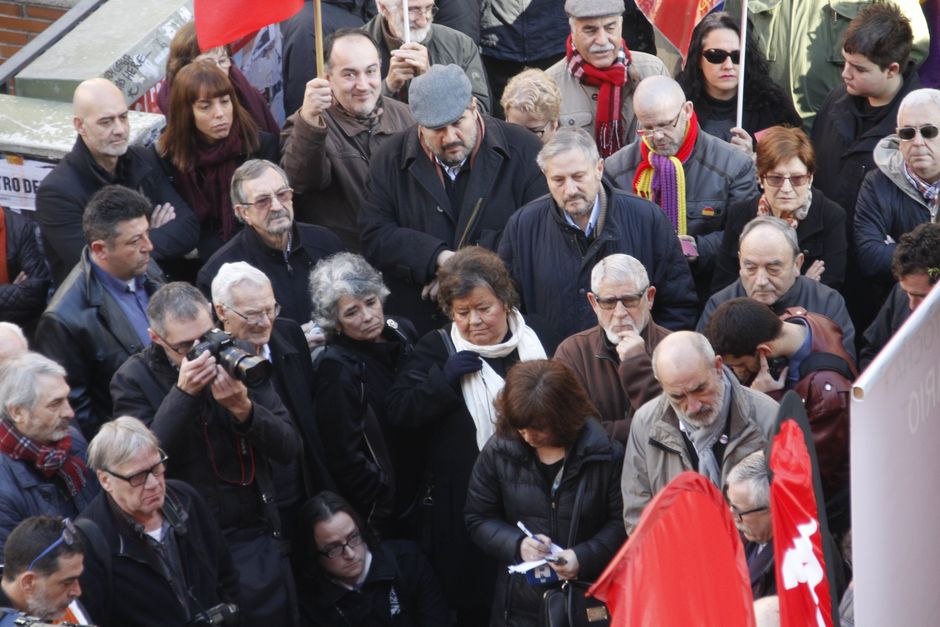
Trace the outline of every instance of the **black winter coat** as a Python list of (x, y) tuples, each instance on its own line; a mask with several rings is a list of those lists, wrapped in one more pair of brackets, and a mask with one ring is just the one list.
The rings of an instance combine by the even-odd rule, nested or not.
[(546, 180), (534, 161), (542, 143), (526, 129), (483, 115), (485, 133), (469, 173), (465, 193), (461, 207), (452, 207), (438, 167), (424, 154), (415, 126), (388, 139), (372, 157), (367, 201), (360, 211), (359, 219), (364, 255), (383, 273), (391, 294), (385, 312), (401, 315), (411, 320), (421, 334), (444, 322), (443, 317), (431, 322), (437, 306), (420, 299), (421, 288), (436, 277), (436, 259), (440, 252), (474, 244), (495, 250), (508, 219), (517, 209), (547, 192)]
[(222, 247), (204, 264), (197, 277), (197, 286), (211, 301), (211, 282), (222, 265), (229, 262), (244, 261), (265, 273), (270, 279), (276, 300), (283, 308), (281, 315), (302, 325), (311, 319), (311, 303), (309, 289), (309, 275), (317, 261), (345, 249), (336, 234), (322, 227), (294, 222), (291, 251), (287, 256), (283, 251), (271, 248), (264, 242), (253, 228), (244, 228)]
[(41, 229), (45, 253), (49, 260), (55, 285), (61, 284), (80, 258), (82, 249), (86, 244), (81, 223), (85, 207), (93, 194), (108, 184), (120, 184), (140, 192), (148, 198), (153, 205), (168, 203), (173, 205), (176, 217), (165, 225), (150, 231), (149, 235), (154, 248), (152, 255), (158, 261), (183, 257), (197, 246), (199, 239), (199, 224), (191, 208), (178, 193), (164, 170), (159, 158), (151, 147), (129, 146), (125, 155), (119, 158), (116, 175), (112, 177), (96, 163), (80, 136), (72, 149), (42, 182), (38, 190), (36, 200), (36, 217)]
[[(100, 283), (94, 273), (87, 248), (80, 261), (57, 290), (38, 324), (35, 339), (36, 350), (56, 361), (66, 369), (68, 383), (70, 387), (69, 400), (80, 428), (90, 442), (102, 424), (113, 417), (109, 387), (112, 376), (130, 356), (145, 348), (140, 338), (119, 305)], [(147, 269), (145, 289), (151, 296), (161, 285), (164, 277), (152, 259)]]
[[(807, 217), (799, 222), (796, 230), (799, 246), (804, 255), (803, 273), (817, 260), (825, 261), (825, 270), (821, 278), (822, 283), (839, 291), (845, 278), (848, 248), (846, 237), (845, 210), (829, 199), (820, 190), (813, 188), (812, 199)], [(746, 224), (757, 215), (758, 199), (754, 201), (733, 206), (729, 211), (721, 247), (718, 253), (711, 288), (713, 293), (733, 283), (739, 277), (738, 249), (740, 236)]]
[[(45, 307), (51, 278), (45, 259), (40, 251), (35, 232), (35, 226), (32, 220), (4, 207), (3, 211), (6, 257), (5, 262), (10, 283), (0, 285), (0, 321), (14, 322), (22, 326), (32, 325), (38, 318)], [(13, 282), (22, 271), (27, 275), (27, 279), (19, 284)]]
[(864, 371), (877, 355), (910, 316), (912, 312), (907, 294), (899, 284), (895, 284), (886, 301), (882, 306), (876, 318), (864, 332), (859, 355), (859, 370)]
[[(499, 562), (497, 583), (491, 625), (536, 626), (543, 589), (529, 585), (524, 575), (508, 574), (506, 567), (521, 561), (519, 547), (525, 536), (515, 524), (521, 520), (533, 534), (543, 534), (563, 548), (571, 548), (577, 556), (579, 565), (578, 580), (593, 581), (599, 576), (626, 538), (622, 517), (622, 497), (620, 483), (624, 454), (623, 445), (609, 438), (594, 419), (588, 419), (566, 456), (561, 483), (554, 496), (539, 467), (535, 451), (523, 441), (494, 436), (482, 450), (473, 470), (466, 505), (466, 523), (474, 542)], [(578, 483), (584, 481), (583, 501), (577, 513), (574, 508)], [(569, 546), (570, 529), (576, 516), (578, 521), (575, 542)]]
[[(93, 521), (101, 532), (109, 550), (107, 557), (100, 554), (94, 541), (85, 540), (84, 570), (81, 577), (82, 601), (95, 623), (101, 627), (120, 627), (131, 625), (142, 627), (184, 627), (191, 624), (190, 619), (192, 615), (223, 602), (239, 603), (239, 577), (226, 544), (211, 513), (203, 500), (191, 486), (179, 481), (166, 480), (167, 493), (163, 512), (175, 535), (185, 580), (182, 584), (190, 590), (193, 600), (184, 608), (166, 580), (157, 554), (150, 546), (148, 539), (134, 529), (123, 515), (117, 513), (106, 492), (102, 491), (80, 516)], [(109, 571), (105, 558), (111, 562)]]

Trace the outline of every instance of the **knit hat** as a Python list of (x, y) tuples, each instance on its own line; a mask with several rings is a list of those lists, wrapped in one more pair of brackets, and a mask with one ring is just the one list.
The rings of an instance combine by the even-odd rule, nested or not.
[(626, 9), (623, 0), (566, 0), (564, 7), (566, 13), (569, 17), (580, 18), (589, 18), (616, 15), (622, 15)]
[(419, 124), (426, 128), (439, 128), (452, 123), (459, 119), (471, 104), (472, 90), (470, 81), (463, 70), (455, 64), (447, 65), (432, 65), (426, 73), (413, 79), (410, 84), (408, 96), (411, 113)]

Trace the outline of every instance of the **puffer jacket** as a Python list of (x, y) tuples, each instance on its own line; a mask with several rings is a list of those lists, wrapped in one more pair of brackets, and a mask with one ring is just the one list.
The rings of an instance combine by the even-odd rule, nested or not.
[[(523, 441), (496, 436), (490, 439), (482, 451), (474, 467), (468, 492), (465, 517), (468, 529), (475, 543), (500, 562), (491, 625), (536, 625), (543, 589), (529, 585), (524, 575), (507, 573), (506, 566), (521, 561), (519, 547), (525, 536), (515, 524), (521, 520), (533, 534), (544, 534), (561, 547), (573, 549), (579, 562), (578, 580), (591, 581), (599, 576), (626, 538), (620, 515), (622, 503), (619, 480), (623, 457), (623, 445), (610, 439), (594, 419), (589, 418), (566, 456), (560, 485), (554, 494), (539, 469), (535, 451)], [(576, 495), (581, 481), (584, 485), (582, 500), (578, 512), (574, 511)], [(569, 546), (570, 530), (576, 518), (578, 522), (574, 542)]]
[(924, 198), (910, 182), (904, 173), (902, 156), (897, 135), (890, 135), (882, 140), (875, 149), (874, 158), (877, 169), (866, 176), (858, 196), (855, 220), (855, 242), (859, 267), (865, 275), (888, 286), (894, 281), (891, 271), (891, 261), (900, 236), (914, 229), (919, 224), (936, 220), (936, 209), (930, 212)]
[[(22, 326), (32, 324), (45, 308), (48, 289), (51, 281), (50, 273), (39, 247), (34, 228), (34, 223), (29, 219), (11, 210), (3, 207), (3, 228), (0, 235), (5, 237), (6, 253), (5, 261), (9, 280), (8, 284), (0, 284), (0, 320), (17, 323)], [(19, 284), (13, 282), (22, 271), (28, 278)]]

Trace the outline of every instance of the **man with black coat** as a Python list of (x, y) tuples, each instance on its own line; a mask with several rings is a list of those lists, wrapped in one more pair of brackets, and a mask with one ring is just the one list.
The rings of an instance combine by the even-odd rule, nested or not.
[(82, 237), (82, 215), (87, 203), (94, 193), (106, 185), (119, 184), (144, 194), (152, 211), (151, 222), (154, 257), (160, 261), (183, 257), (198, 245), (199, 226), (193, 211), (176, 191), (152, 148), (128, 145), (130, 135), (128, 112), (123, 93), (111, 82), (102, 78), (94, 78), (83, 82), (76, 88), (73, 98), (74, 115), (73, 124), (78, 134), (74, 147), (41, 183), (36, 196), (36, 216), (42, 233), (44, 249), (50, 263), (55, 284), (60, 284), (79, 260), (85, 243)]
[(0, 252), (0, 321), (13, 322), (31, 328), (45, 307), (51, 277), (44, 257), (39, 247), (33, 221), (5, 207), (0, 207), (0, 239), (5, 248)]

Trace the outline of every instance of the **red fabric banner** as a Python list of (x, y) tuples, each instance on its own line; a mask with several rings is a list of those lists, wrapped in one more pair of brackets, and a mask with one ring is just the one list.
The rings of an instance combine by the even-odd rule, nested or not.
[(692, 31), (699, 21), (719, 4), (723, 0), (636, 0), (636, 5), (659, 32), (676, 47), (682, 57), (684, 63), (687, 56)]
[(769, 463), (773, 476), (770, 499), (773, 528), (774, 554), (780, 610), (780, 627), (805, 627), (809, 625), (833, 627), (831, 591), (827, 572), (812, 472), (812, 462), (803, 431), (794, 419), (782, 421), (778, 432), (773, 438)]
[(246, 0), (194, 0), (195, 27), (200, 49), (203, 51), (228, 44), (265, 26), (288, 19), (300, 10), (304, 0), (274, 0), (270, 1)]
[(623, 546), (588, 593), (604, 601), (610, 610), (612, 627), (687, 627), (691, 625), (720, 625), (724, 627), (754, 627), (753, 601), (743, 546), (727, 505), (718, 489), (706, 477), (694, 472), (683, 472), (670, 482), (646, 507), (634, 533)]

